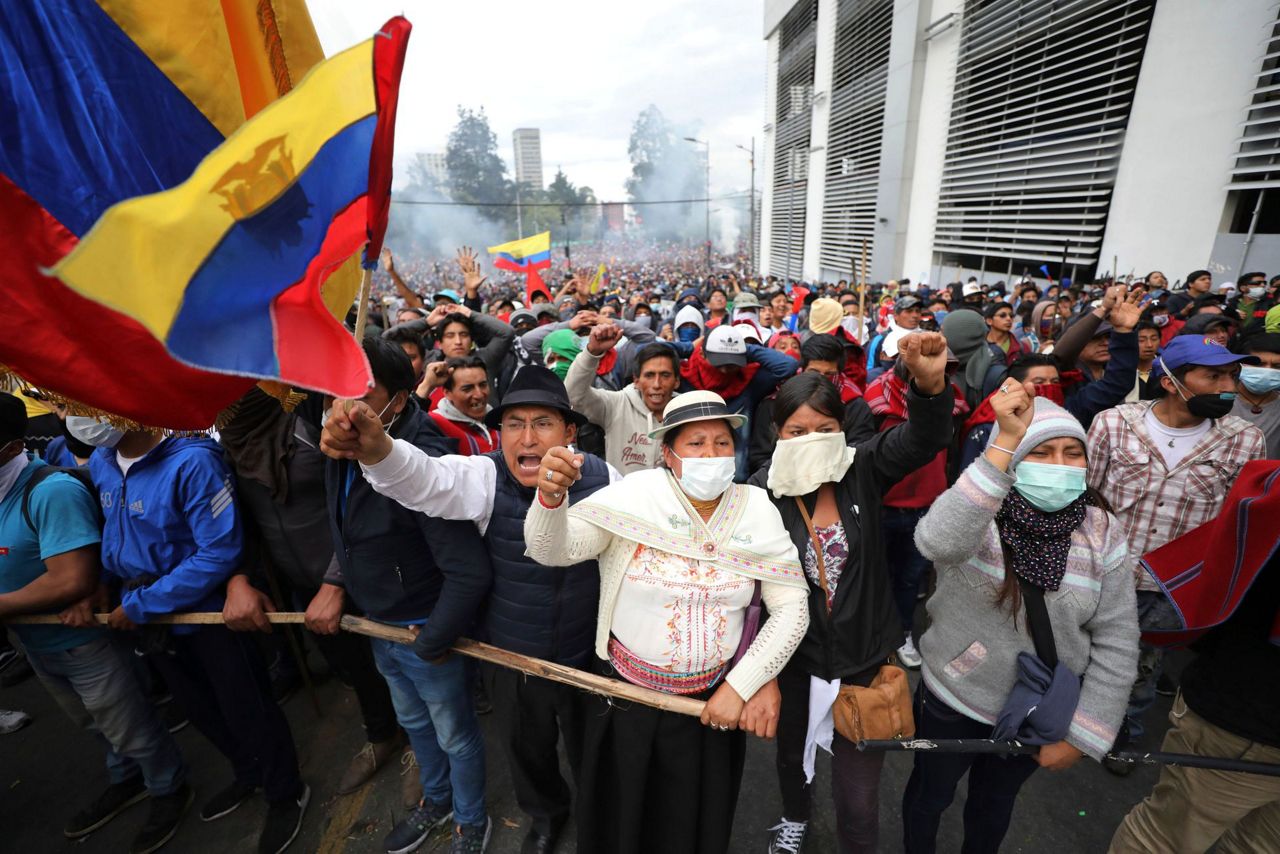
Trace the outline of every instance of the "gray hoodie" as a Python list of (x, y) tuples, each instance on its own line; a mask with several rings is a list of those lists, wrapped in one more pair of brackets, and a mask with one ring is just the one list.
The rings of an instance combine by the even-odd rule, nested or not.
[(565, 385), (573, 408), (601, 427), (605, 435), (605, 460), (624, 476), (632, 472), (655, 468), (661, 459), (660, 441), (648, 438), (648, 433), (661, 424), (661, 417), (655, 419), (633, 382), (618, 391), (597, 388), (593, 386), (600, 359), (584, 348), (573, 361), (566, 376)]

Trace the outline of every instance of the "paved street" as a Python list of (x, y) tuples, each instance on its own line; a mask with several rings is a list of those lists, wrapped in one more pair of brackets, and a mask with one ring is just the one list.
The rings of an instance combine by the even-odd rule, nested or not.
[[(13, 688), (0, 690), (0, 708), (23, 708), (36, 719), (25, 730), (0, 738), (0, 852), (123, 852), (146, 816), (145, 801), (82, 842), (70, 842), (61, 835), (61, 826), (106, 784), (101, 752), (91, 736), (73, 727), (34, 678)], [(364, 789), (343, 798), (333, 794), (339, 775), (362, 742), (355, 695), (332, 679), (318, 688), (325, 714), (318, 717), (305, 693), (296, 694), (285, 706), (299, 746), (304, 776), (314, 791), (303, 831), (291, 851), (358, 854), (381, 851), (382, 837), (404, 813), (399, 801), (399, 763), (388, 764)], [(1062, 774), (1038, 772), (1024, 788), (1003, 852), (1103, 852), (1120, 817), (1149, 790), (1157, 771), (1142, 766), (1126, 779), (1117, 779), (1089, 760)], [(733, 852), (762, 852), (767, 828), (778, 820), (780, 805), (771, 744), (751, 740), (733, 840)], [(252, 852), (266, 806), (256, 798), (234, 813), (214, 823), (200, 823), (193, 809), (166, 852)], [(495, 828), (490, 850), (496, 854), (516, 854), (527, 826), (515, 804), (501, 754), (489, 752), (489, 805)], [(190, 726), (177, 736), (191, 767), (197, 805), (229, 781), (229, 767)], [(900, 796), (911, 768), (908, 755), (897, 754), (888, 756), (882, 787), (882, 852), (900, 851)], [(828, 761), (820, 754), (815, 798), (817, 815), (805, 852), (834, 852)], [(963, 783), (955, 804), (944, 818), (938, 851), (959, 851)], [(1162, 736), (1169, 702), (1163, 697), (1151, 716), (1153, 748)], [(448, 850), (445, 841), (438, 839), (419, 850), (430, 853)], [(557, 850), (563, 854), (575, 852), (572, 838), (566, 838)]]

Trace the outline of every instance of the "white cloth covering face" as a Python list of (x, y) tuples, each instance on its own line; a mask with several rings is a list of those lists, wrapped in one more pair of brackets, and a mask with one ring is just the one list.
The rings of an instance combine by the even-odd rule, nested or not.
[(794, 438), (777, 440), (767, 481), (768, 490), (775, 496), (800, 496), (809, 494), (825, 483), (841, 482), (855, 456), (855, 449), (848, 446), (844, 433), (838, 430), (831, 433), (812, 433)]
[(4, 499), (30, 460), (29, 456), (25, 453), (19, 453), (11, 460), (0, 467), (0, 502)]

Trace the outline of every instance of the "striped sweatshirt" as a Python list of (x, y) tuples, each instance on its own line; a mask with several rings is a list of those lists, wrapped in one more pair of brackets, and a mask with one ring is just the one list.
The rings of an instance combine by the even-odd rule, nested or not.
[[(979, 722), (994, 723), (1016, 680), (1017, 654), (1022, 651), (1035, 654), (1024, 611), (1019, 610), (1017, 622), (995, 601), (1006, 571), (994, 518), (1015, 480), (980, 456), (962, 473), (955, 485), (940, 496), (916, 528), (915, 541), (922, 554), (933, 562), (938, 572), (937, 587), (927, 604), (931, 625), (920, 641), (923, 677), (928, 688), (956, 711)], [(1082, 678), (1082, 691), (1066, 740), (1086, 754), (1100, 760), (1114, 742), (1136, 674), (1139, 633), (1131, 571), (1124, 532), (1113, 516), (1090, 506), (1082, 524), (1073, 534), (1066, 573), (1058, 591), (1046, 591), (1045, 600), (1060, 661)]]

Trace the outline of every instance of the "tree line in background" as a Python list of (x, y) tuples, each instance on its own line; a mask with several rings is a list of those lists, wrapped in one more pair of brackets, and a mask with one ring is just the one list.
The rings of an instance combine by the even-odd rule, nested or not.
[[(438, 227), (438, 223), (473, 220), (486, 226), (487, 239), (508, 240), (517, 237), (517, 199), (521, 229), (525, 236), (551, 230), (557, 242), (600, 239), (604, 228), (600, 209), (592, 204), (598, 201), (591, 187), (574, 185), (560, 168), (547, 188), (519, 186), (508, 175), (507, 165), (498, 152), (498, 142), (483, 108), (476, 110), (458, 106), (458, 120), (449, 136), (445, 156), (446, 178), (442, 183), (425, 153), (415, 153), (407, 168), (408, 185), (397, 194), (397, 199), (438, 202), (486, 203), (470, 209), (474, 215), (426, 218), (420, 208), (417, 216), (392, 217), (388, 235), (388, 243), (417, 243), (424, 220)], [(706, 165), (692, 144), (687, 143), (656, 107), (651, 105), (641, 112), (633, 125), (628, 149), (633, 171), (625, 182), (630, 202), (703, 197)], [(647, 237), (663, 240), (702, 238), (703, 203), (643, 207), (638, 224)]]

